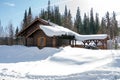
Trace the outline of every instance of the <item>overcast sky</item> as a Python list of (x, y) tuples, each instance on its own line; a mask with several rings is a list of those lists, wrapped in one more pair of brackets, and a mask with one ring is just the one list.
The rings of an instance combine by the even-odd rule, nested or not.
[[(11, 22), (12, 22), (14, 27), (19, 26), (20, 26), (20, 24), (23, 18), (25, 9), (27, 9), (27, 11), (30, 6), (31, 6), (33, 15), (38, 15), (38, 14), (42, 8), (46, 9), (48, 1), (49, 0), (0, 0), (0, 18), (2, 25), (6, 27), (10, 21)], [(67, 5), (67, 6), (71, 11), (71, 13), (73, 16), (74, 17), (76, 13), (77, 8), (79, 5), (81, 12), (82, 17), (85, 12), (88, 13), (92, 7), (94, 11), (95, 12), (99, 13), (99, 17), (103, 17), (108, 10), (111, 14), (114, 10), (117, 14), (118, 20), (120, 19), (119, 17), (120, 11), (120, 4), (118, 0), (50, 0), (51, 2), (51, 6), (58, 5), (60, 7), (60, 11), (63, 13), (65, 5)]]

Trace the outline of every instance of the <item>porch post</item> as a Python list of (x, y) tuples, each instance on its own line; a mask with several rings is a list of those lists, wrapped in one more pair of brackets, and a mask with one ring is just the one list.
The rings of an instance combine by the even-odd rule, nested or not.
[(75, 41), (75, 47), (76, 45), (76, 39)]
[(69, 44), (71, 47), (71, 40), (69, 40)]
[(85, 42), (83, 40), (84, 46), (85, 49)]
[(74, 43), (72, 39), (72, 47), (74, 47)]

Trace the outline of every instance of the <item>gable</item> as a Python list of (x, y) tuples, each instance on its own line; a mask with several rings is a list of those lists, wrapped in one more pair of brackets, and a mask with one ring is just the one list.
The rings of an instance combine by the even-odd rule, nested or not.
[(27, 27), (18, 33), (17, 36), (22, 36), (27, 37), (37, 30), (40, 29), (39, 26), (40, 25), (50, 25), (48, 22), (42, 19), (37, 18), (32, 22), (31, 23), (31, 24), (27, 26)]

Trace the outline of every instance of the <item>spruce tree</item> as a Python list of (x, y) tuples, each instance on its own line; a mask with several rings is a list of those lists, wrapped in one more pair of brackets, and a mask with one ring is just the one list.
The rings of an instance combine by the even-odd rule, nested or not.
[(107, 32), (106, 33), (111, 36), (110, 37), (112, 40), (112, 33), (111, 29), (111, 25), (110, 21), (111, 23), (109, 13), (108, 11), (106, 14), (106, 28)]
[(70, 10), (68, 12), (67, 6), (65, 6), (64, 16), (61, 18), (61, 22), (63, 18), (63, 21), (63, 26), (67, 28), (72, 30), (73, 28), (72, 18)]
[(32, 16), (31, 7), (29, 7), (28, 16), (27, 15), (27, 20), (28, 26), (32, 21)]
[(64, 17), (67, 18), (68, 14), (67, 6), (65, 5)]
[(24, 16), (22, 29), (25, 29), (23, 28), (27, 27), (28, 23), (27, 20), (28, 22), (27, 15), (27, 10), (25, 10)]
[(90, 34), (95, 34), (95, 25), (93, 13), (93, 7), (90, 12)]
[(51, 9), (50, 4), (50, 0), (48, 2), (47, 14), (47, 20), (50, 20), (51, 16)]
[(13, 41), (14, 33), (14, 28), (12, 24), (13, 23), (9, 23), (8, 27), (9, 33), (9, 45), (13, 45)]
[(101, 24), (101, 25), (99, 29), (99, 33), (104, 34), (108, 33), (107, 32), (105, 19), (103, 18), (102, 17)]
[(22, 29), (26, 28), (32, 21), (33, 20), (32, 16), (31, 7), (29, 7), (29, 9), (28, 14), (26, 9), (25, 11), (23, 21), (22, 25)]
[(67, 27), (68, 21), (68, 13), (67, 6), (65, 4), (65, 9), (63, 19), (64, 19), (63, 24), (64, 27)]
[(98, 13), (96, 13), (95, 24), (95, 34), (97, 34), (99, 29), (99, 20)]
[(39, 17), (40, 18), (47, 20), (47, 12), (43, 9), (42, 9), (40, 14)]
[(4, 30), (3, 32), (3, 26), (1, 24), (1, 20), (0, 23), (0, 37), (3, 37), (4, 32), (3, 34)]
[(116, 19), (116, 15), (114, 11), (113, 13), (112, 20), (113, 32), (113, 37), (118, 36), (118, 23)]
[[(54, 22), (59, 25), (61, 25), (61, 15), (59, 11), (59, 7), (56, 6), (54, 11), (55, 15), (54, 13), (55, 18), (54, 16), (55, 20)], [(52, 13), (52, 15), (53, 15), (53, 14)]]
[(19, 31), (19, 30), (18, 26), (15, 31), (15, 35), (17, 35)]
[[(51, 22), (56, 23), (56, 17), (55, 19), (56, 14), (54, 9), (52, 7), (51, 12), (51, 19), (50, 17)], [(58, 12), (57, 11), (57, 13), (58, 13)]]
[(16, 40), (15, 38), (16, 42), (17, 45), (18, 43), (18, 39), (17, 35), (19, 31), (19, 30), (18, 26), (15, 31)]
[(86, 19), (87, 29), (86, 34), (90, 34), (90, 22), (89, 17), (88, 15)]
[(74, 23), (74, 27), (77, 29), (77, 33), (82, 33), (82, 27), (83, 29), (82, 24), (82, 20), (81, 19), (80, 10), (78, 6), (76, 16)]
[(69, 9), (68, 16), (68, 28), (72, 30), (73, 30), (73, 26), (71, 13)]
[(83, 32), (84, 30), (83, 34), (87, 34), (88, 33), (87, 22), (87, 17), (85, 12), (84, 16), (83, 25)]

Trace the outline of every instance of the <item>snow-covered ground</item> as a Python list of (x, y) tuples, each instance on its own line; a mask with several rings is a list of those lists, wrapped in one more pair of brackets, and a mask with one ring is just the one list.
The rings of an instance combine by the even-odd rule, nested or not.
[(120, 80), (120, 50), (93, 50), (78, 48), (71, 48), (70, 46), (58, 48), (51, 48), (47, 47), (42, 49), (38, 49), (37, 47), (33, 47), (17, 46), (7, 46), (3, 45), (5, 46), (0, 46), (0, 80)]

